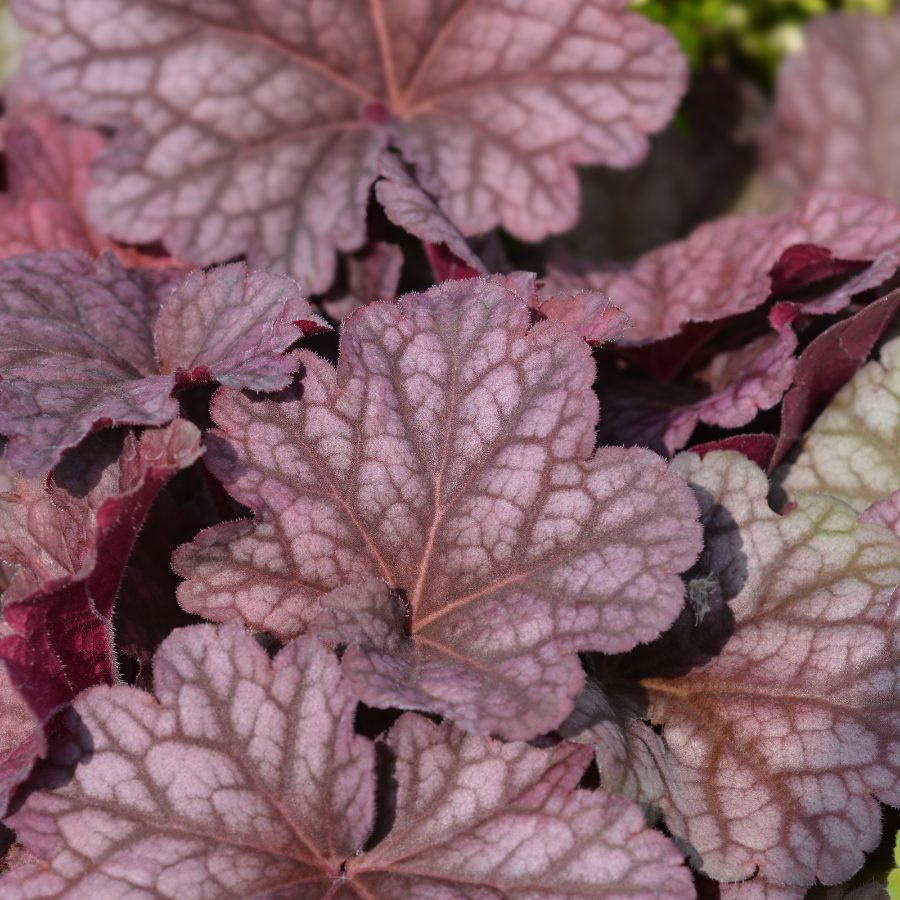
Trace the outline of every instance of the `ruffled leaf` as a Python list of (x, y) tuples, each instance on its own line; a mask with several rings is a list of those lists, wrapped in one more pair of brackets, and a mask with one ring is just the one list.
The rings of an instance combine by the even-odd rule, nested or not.
[(863, 864), (863, 854), (878, 846), (882, 816), (876, 798), (894, 806), (900, 802), (900, 633), (895, 595), (900, 578), (900, 539), (880, 525), (857, 524), (855, 512), (834, 498), (802, 496), (793, 512), (781, 517), (767, 505), (768, 483), (760, 470), (738, 453), (711, 453), (703, 459), (684, 453), (672, 464), (693, 486), (706, 528), (706, 550), (688, 581), (689, 605), (672, 631), (652, 645), (616, 659), (596, 658), (597, 678), (567, 733), (595, 743), (604, 785), (664, 813), (667, 826), (701, 870), (721, 881), (743, 880), (756, 873), (773, 887), (842, 882)]
[(346, 0), (325, 12), (304, 14), (264, 0), (242, 4), (169, 3), (162, 0), (117, 0), (105, 7), (101, 29), (92, 0), (14, 0), (13, 7), (23, 24), (41, 35), (26, 51), (26, 67), (59, 111), (84, 123), (118, 129), (111, 151), (98, 162), (90, 210), (98, 226), (122, 240), (139, 243), (160, 239), (178, 256), (201, 266), (246, 254), (251, 266), (293, 273), (311, 291), (325, 290), (333, 278), (335, 249), (350, 251), (364, 243), (366, 204), (379, 150), (391, 141), (417, 169), (419, 181), (464, 234), (478, 234), (500, 224), (523, 239), (535, 241), (576, 224), (579, 192), (573, 164), (633, 165), (647, 152), (646, 134), (662, 127), (673, 113), (688, 76), (685, 61), (669, 32), (623, 9), (623, 0), (557, 0), (551, 11), (537, 3), (514, 7), (497, 0), (471, 0), (414, 7), (392, 0)]
[(690, 323), (708, 323), (755, 309), (771, 294), (771, 270), (789, 246), (813, 243), (839, 257), (874, 261), (883, 251), (900, 249), (900, 211), (894, 205), (871, 197), (819, 190), (792, 210), (765, 216), (730, 216), (700, 226), (687, 238), (650, 251), (629, 267), (595, 267), (581, 272), (550, 269), (547, 291), (589, 288), (606, 294), (629, 315), (635, 326), (624, 341), (631, 344), (648, 343), (677, 335)]
[(374, 746), (352, 731), (356, 701), (341, 679), (337, 660), (312, 638), (300, 639), (280, 652), (273, 664), (243, 629), (200, 626), (179, 631), (166, 641), (156, 659), (156, 698), (132, 687), (97, 688), (78, 699), (71, 722), (76, 742), (58, 745), (42, 786), (10, 820), (27, 846), (48, 864), (20, 866), (0, 879), (0, 891), (11, 897), (114, 900), (139, 885), (159, 897), (184, 897), (200, 883), (208, 900), (238, 897), (289, 896), (351, 900), (442, 900), (453, 897), (565, 900), (638, 900), (652, 894), (664, 900), (689, 900), (694, 892), (679, 853), (664, 837), (645, 828), (638, 809), (618, 797), (574, 789), (590, 758), (585, 749), (571, 745), (548, 751), (466, 734), (407, 714), (390, 731), (396, 789), (387, 835), (368, 852), (362, 846), (375, 821)]
[(0, 639), (0, 652), (14, 684), (42, 725), (88, 686), (117, 680), (111, 621), (113, 608), (131, 549), (152, 502), (163, 485), (177, 472), (200, 458), (199, 431), (182, 419), (165, 429), (145, 431), (139, 441), (129, 432), (123, 444), (96, 436), (84, 450), (71, 450), (54, 472), (51, 485), (45, 478), (32, 481), (20, 478), (15, 493), (0, 495), (0, 522), (3, 534), (0, 555), (21, 567), (4, 598), (4, 618), (13, 633)]
[(224, 383), (260, 390), (284, 388), (297, 365), (282, 352), (303, 333), (327, 327), (300, 296), (297, 284), (282, 276), (248, 272), (242, 263), (225, 266), (207, 274), (196, 272), (169, 298), (172, 283), (163, 270), (125, 270), (110, 254), (95, 263), (78, 252), (62, 250), (0, 261), (0, 430), (11, 437), (6, 450), (9, 463), (31, 478), (54, 466), (64, 452), (97, 427), (112, 424), (162, 425), (178, 415), (178, 404), (171, 396), (174, 389), (195, 380), (219, 379)]
[[(471, 729), (522, 738), (553, 728), (564, 717), (583, 678), (574, 651), (592, 648), (613, 652), (650, 639), (669, 626), (681, 606), (684, 588), (675, 574), (690, 565), (700, 548), (693, 501), (680, 479), (667, 475), (664, 461), (646, 451), (605, 448), (592, 455), (598, 404), (591, 388), (595, 372), (588, 346), (565, 326), (546, 320), (529, 329), (529, 309), (499, 278), (446, 283), (426, 293), (360, 309), (344, 323), (338, 370), (307, 351), (299, 355), (306, 374), (301, 387), (264, 401), (222, 388), (213, 400), (213, 416), (220, 429), (209, 438), (206, 464), (234, 497), (254, 510), (257, 520), (231, 523), (204, 532), (173, 559), (177, 571), (189, 579), (178, 594), (184, 608), (217, 621), (238, 621), (286, 640), (307, 630), (336, 588), (361, 652), (378, 654), (381, 667), (393, 668), (395, 697), (414, 689), (422, 699), (415, 706), (437, 710)], [(380, 650), (382, 624), (366, 646), (359, 629), (391, 622), (389, 639), (403, 648), (395, 663)], [(359, 679), (354, 684), (365, 700), (368, 687)]]

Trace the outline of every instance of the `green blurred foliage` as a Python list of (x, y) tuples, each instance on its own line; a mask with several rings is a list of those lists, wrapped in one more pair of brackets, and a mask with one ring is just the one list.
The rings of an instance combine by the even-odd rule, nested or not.
[(771, 90), (779, 63), (784, 56), (802, 49), (802, 25), (808, 18), (831, 11), (860, 12), (883, 15), (889, 13), (893, 5), (892, 0), (632, 0), (631, 9), (666, 26), (674, 33), (688, 58), (695, 73), (712, 65), (734, 69), (750, 77), (766, 90)]
[(900, 832), (898, 832), (895, 844), (894, 855), (894, 867), (887, 876), (887, 891), (891, 900), (900, 900)]

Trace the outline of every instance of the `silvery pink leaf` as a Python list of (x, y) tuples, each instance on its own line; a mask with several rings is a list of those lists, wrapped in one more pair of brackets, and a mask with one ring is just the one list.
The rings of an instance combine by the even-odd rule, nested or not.
[(809, 890), (808, 886), (795, 886), (775, 884), (760, 876), (748, 880), (735, 883), (725, 883), (719, 885), (719, 897), (723, 900), (803, 900)]
[(788, 58), (779, 72), (774, 120), (761, 140), (764, 171), (797, 195), (816, 186), (862, 192), (900, 202), (900, 168), (897, 163), (898, 127), (895, 100), (900, 84), (900, 66), (896, 65), (900, 42), (900, 17), (892, 16), (834, 15), (815, 17), (804, 27), (804, 51)]
[(646, 134), (662, 127), (672, 115), (688, 78), (686, 63), (670, 33), (623, 8), (623, 0), (556, 0), (552, 16), (536, 0), (513, 6), (494, 0), (410, 6), (397, 0), (346, 0), (330, 14), (296, 13), (271, 0), (220, 3), (117, 0), (106, 6), (99, 30), (93, 0), (17, 0), (12, 5), (22, 24), (41, 35), (26, 51), (26, 68), (57, 109), (83, 123), (117, 129), (110, 151), (97, 161), (90, 210), (95, 224), (122, 240), (139, 243), (161, 239), (172, 252), (198, 266), (246, 254), (251, 266), (293, 273), (309, 291), (323, 291), (333, 279), (335, 248), (349, 252), (364, 243), (365, 207), (379, 151), (391, 141), (417, 169), (418, 179), (461, 232), (475, 235), (498, 225), (532, 242), (576, 223), (579, 192), (573, 164), (633, 165), (646, 153)]
[(803, 495), (788, 516), (776, 515), (767, 505), (768, 484), (761, 470), (737, 453), (709, 453), (703, 460), (686, 452), (672, 464), (694, 487), (705, 525), (706, 547), (699, 565), (688, 578), (688, 605), (673, 630), (654, 644), (613, 660), (597, 659), (597, 679), (590, 688), (605, 695), (597, 726), (581, 732), (580, 740), (595, 741), (604, 785), (663, 813), (669, 829), (698, 868), (719, 881), (738, 881), (755, 874), (774, 885), (836, 884), (848, 878), (880, 840), (881, 814), (877, 799), (895, 806), (900, 800), (900, 693), (900, 646), (895, 595), (900, 578), (900, 538), (879, 525), (857, 524), (855, 512), (838, 499)]
[(474, 274), (487, 275), (487, 269), (457, 228), (405, 170), (401, 161), (392, 154), (382, 151), (376, 160), (377, 172), (381, 177), (375, 187), (376, 196), (391, 221), (428, 244), (443, 244), (452, 254), (475, 270)]
[(385, 243), (375, 243), (363, 251), (346, 258), (346, 283), (336, 285), (325, 295), (319, 299), (319, 303), (328, 316), (337, 321), (341, 321), (361, 306), (380, 301), (394, 301), (397, 297), (397, 292), (404, 260), (403, 252), (399, 246)]
[(170, 297), (168, 292), (179, 279), (175, 270), (126, 270), (108, 253), (95, 263), (76, 251), (61, 250), (0, 261), (0, 431), (10, 436), (6, 452), (9, 463), (32, 478), (52, 467), (65, 451), (98, 426), (113, 424), (161, 425), (178, 415), (178, 404), (171, 396), (173, 389), (194, 380), (216, 380), (264, 391), (283, 387), (296, 367), (282, 352), (304, 332), (327, 327), (301, 298), (296, 284), (283, 276), (248, 272), (243, 264), (233, 264), (207, 274), (195, 273)]
[[(173, 558), (176, 570), (189, 579), (178, 593), (183, 607), (217, 621), (236, 621), (286, 640), (307, 630), (334, 589), (358, 590), (360, 616), (372, 599), (359, 586), (373, 577), (403, 595), (405, 632), (415, 644), (418, 665), (432, 673), (450, 665), (468, 674), (459, 686), (436, 687), (430, 704), (470, 728), (527, 738), (555, 726), (566, 713), (583, 677), (573, 652), (589, 648), (613, 652), (653, 638), (676, 618), (684, 591), (676, 574), (691, 564), (700, 548), (693, 501), (680, 479), (666, 473), (665, 461), (646, 451), (604, 448), (592, 455), (598, 411), (590, 349), (562, 324), (546, 321), (529, 328), (529, 311), (524, 301), (496, 278), (445, 283), (427, 292), (365, 307), (344, 322), (338, 370), (309, 352), (302, 353), (303, 384), (263, 401), (223, 388), (213, 400), (213, 416), (220, 430), (210, 435), (205, 463), (235, 498), (255, 511), (255, 522), (239, 521), (204, 531)], [(531, 693), (546, 675), (547, 693), (538, 705)], [(408, 689), (398, 669), (396, 691)], [(385, 618), (383, 602), (374, 618)]]
[(749, 342), (742, 348), (717, 354), (697, 378), (707, 384), (711, 392), (709, 396), (681, 410), (673, 411), (662, 441), (670, 454), (684, 447), (699, 422), (731, 429), (740, 427), (752, 421), (759, 410), (769, 409), (777, 404), (792, 383), (797, 362), (794, 355), (798, 340), (790, 327), (786, 326), (777, 334), (766, 335)]
[(552, 267), (548, 274), (546, 292), (589, 288), (606, 294), (629, 315), (635, 327), (623, 341), (629, 344), (648, 343), (679, 334), (688, 322), (710, 322), (756, 308), (769, 296), (771, 287), (770, 270), (791, 245), (811, 243), (828, 249), (837, 257), (873, 260), (883, 252), (900, 248), (900, 211), (893, 204), (871, 197), (819, 190), (792, 209), (767, 216), (731, 216), (699, 226), (688, 238), (651, 250), (630, 267), (597, 267), (567, 271)]
[(89, 685), (117, 681), (111, 619), (115, 600), (132, 546), (151, 504), (163, 484), (178, 471), (192, 464), (201, 454), (198, 429), (180, 419), (165, 429), (146, 429), (139, 441), (128, 433), (122, 442), (105, 433), (91, 437), (86, 447), (69, 451), (54, 471), (52, 482), (46, 478), (30, 481), (20, 478), (15, 493), (0, 494), (1, 554), (21, 567), (4, 598), (4, 618), (12, 633), (0, 639), (0, 656), (5, 662), (13, 683), (42, 725)]
[(581, 290), (574, 293), (562, 292), (547, 296), (542, 294), (535, 273), (515, 271), (505, 275), (496, 275), (493, 280), (516, 293), (539, 320), (548, 319), (562, 323), (575, 332), (589, 344), (596, 346), (611, 340), (616, 340), (632, 328), (630, 320), (624, 312), (611, 304), (609, 298), (595, 291)]
[(341, 678), (337, 660), (315, 640), (303, 637), (282, 650), (272, 663), (243, 629), (199, 626), (174, 633), (156, 656), (156, 697), (127, 686), (94, 689), (75, 701), (75, 743), (57, 745), (39, 788), (10, 821), (27, 847), (48, 863), (18, 868), (0, 879), (0, 892), (9, 897), (112, 900), (132, 891), (138, 875), (142, 889), (159, 897), (182, 898), (199, 883), (207, 900), (241, 897), (302, 897), (306, 900), (448, 900), (452, 897), (566, 900), (638, 900), (652, 894), (664, 900), (688, 900), (694, 892), (679, 852), (662, 836), (646, 828), (635, 805), (604, 793), (574, 790), (590, 759), (589, 749), (568, 744), (549, 751), (472, 735), (407, 714), (391, 730), (387, 745), (395, 760), (396, 795), (387, 833), (372, 849), (362, 849), (375, 821), (374, 745), (353, 732), (354, 698)]
[(265, 392), (285, 388), (296, 370), (296, 362), (284, 353), (301, 335), (330, 329), (322, 318), (313, 314), (307, 301), (302, 298), (297, 283), (285, 277), (263, 272), (250, 273), (242, 262), (219, 267), (208, 273), (198, 271), (191, 274), (160, 312), (154, 331), (159, 372), (175, 376), (176, 382), (214, 379), (227, 386)]
[[(881, 386), (889, 369), (893, 367), (896, 350), (888, 349), (887, 363), (880, 371), (877, 363), (869, 364), (857, 378), (850, 380), (863, 364), (900, 310), (900, 291), (895, 291), (849, 318), (837, 323), (818, 336), (798, 358), (794, 384), (784, 397), (779, 440), (770, 463), (770, 473), (799, 438), (806, 433), (803, 452), (792, 467), (792, 473), (785, 485), (789, 491), (823, 492), (843, 499), (860, 512), (873, 501), (886, 497), (900, 485), (900, 480), (894, 481), (896, 469), (890, 444), (882, 445), (876, 435), (892, 434), (892, 422), (870, 408), (886, 402), (890, 408), (890, 387), (886, 392)], [(856, 392), (861, 389), (860, 410), (856, 413)], [(833, 402), (820, 418), (815, 418), (833, 398)]]

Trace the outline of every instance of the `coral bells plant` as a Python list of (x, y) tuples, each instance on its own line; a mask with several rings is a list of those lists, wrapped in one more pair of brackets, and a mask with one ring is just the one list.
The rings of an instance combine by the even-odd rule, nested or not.
[(796, 176), (781, 208), (716, 217), (631, 260), (577, 257), (546, 237), (577, 226), (580, 190), (576, 166), (634, 167), (676, 111), (689, 77), (675, 38), (618, 0), (214, 0), (11, 0), (12, 12), (32, 35), (20, 70), (4, 88), (5, 189), (0, 194), (0, 814), (0, 899), (420, 900), (799, 900), (805, 896), (884, 898), (878, 855), (900, 797), (900, 298), (900, 209), (870, 187), (815, 181), (801, 130), (780, 138), (810, 73), (855, 58), (846, 39), (878, 41), (877, 26), (814, 22), (808, 61), (790, 61), (759, 178)]

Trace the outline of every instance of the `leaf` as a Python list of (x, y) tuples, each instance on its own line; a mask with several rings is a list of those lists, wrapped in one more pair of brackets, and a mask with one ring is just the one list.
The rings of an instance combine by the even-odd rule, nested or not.
[[(0, 664), (0, 815), (5, 815), (14, 790), (27, 778), (37, 758), (45, 754), (46, 746), (43, 733), (31, 711), (15, 689), (4, 665)], [(0, 625), (0, 635), (9, 633), (8, 626)]]
[(797, 362), (793, 354), (798, 341), (790, 326), (784, 326), (778, 334), (769, 333), (748, 341), (741, 347), (716, 354), (705, 368), (694, 372), (686, 384), (654, 381), (643, 378), (627, 378), (601, 394), (601, 407), (604, 413), (598, 433), (601, 443), (606, 445), (647, 446), (665, 455), (670, 455), (686, 445), (699, 422), (726, 428), (738, 428), (751, 422), (760, 410), (776, 406), (792, 383)]
[(246, 254), (250, 266), (292, 273), (312, 292), (326, 290), (333, 278), (335, 249), (351, 251), (363, 244), (366, 204), (379, 150), (391, 142), (417, 170), (418, 180), (463, 234), (478, 234), (499, 225), (531, 242), (575, 224), (579, 202), (574, 164), (634, 165), (647, 153), (646, 133), (660, 129), (672, 116), (687, 79), (686, 63), (670, 33), (623, 8), (623, 0), (558, 0), (551, 11), (539, 4), (511, 7), (496, 0), (460, 0), (414, 7), (396, 0), (346, 0), (330, 14), (294, 13), (262, 0), (243, 5), (116, 0), (104, 8), (103, 28), (97, 29), (96, 6), (88, 0), (15, 0), (13, 7), (22, 24), (41, 35), (26, 49), (26, 67), (57, 109), (84, 124), (118, 129), (108, 154), (97, 161), (90, 213), (98, 227), (124, 241), (142, 243), (159, 239), (178, 257), (201, 266)]
[(900, 247), (900, 211), (894, 205), (871, 197), (819, 190), (792, 209), (767, 216), (730, 216), (699, 226), (687, 239), (670, 243), (647, 253), (630, 267), (606, 266), (567, 271), (551, 267), (548, 273), (548, 291), (588, 288), (602, 292), (629, 315), (635, 326), (623, 343), (639, 345), (679, 335), (688, 323), (707, 323), (754, 309), (764, 302), (772, 290), (770, 272), (787, 249), (798, 244), (814, 244), (839, 257), (873, 260), (883, 252)]
[(98, 688), (80, 697), (70, 720), (78, 742), (57, 747), (42, 790), (32, 794), (11, 821), (24, 843), (49, 864), (18, 867), (0, 882), (6, 896), (113, 899), (138, 889), (158, 897), (185, 897), (201, 883), (205, 899), (289, 896), (313, 900), (339, 896), (343, 900), (448, 900), (452, 897), (567, 900), (659, 897), (663, 900), (686, 900), (693, 896), (689, 875), (677, 850), (662, 836), (647, 829), (634, 805), (604, 793), (574, 790), (591, 756), (574, 744), (549, 751), (466, 734), (407, 714), (392, 728), (388, 741), (396, 760), (396, 803), (389, 833), (373, 849), (363, 848), (375, 815), (374, 746), (352, 730), (356, 700), (341, 680), (337, 660), (312, 638), (298, 640), (279, 653), (273, 664), (243, 629), (199, 626), (174, 633), (157, 656), (157, 698), (131, 687)]
[[(442, 245), (455, 257), (473, 270), (467, 277), (489, 274), (486, 267), (469, 245), (457, 228), (405, 170), (400, 160), (392, 154), (382, 151), (376, 161), (377, 174), (381, 176), (375, 187), (376, 197), (390, 220), (429, 245)], [(438, 277), (439, 282), (447, 279)]]
[(719, 450), (723, 451), (730, 450), (740, 453), (761, 468), (765, 470), (768, 465), (777, 440), (775, 436), (764, 433), (757, 434), (743, 434), (704, 444), (692, 446), (689, 451), (696, 454), (702, 459), (707, 453)]
[[(710, 453), (702, 460), (686, 452), (672, 464), (695, 489), (706, 530), (706, 550), (688, 580), (689, 605), (672, 630), (654, 644), (615, 659), (597, 657), (593, 698), (582, 698), (580, 716), (562, 733), (595, 742), (604, 786), (664, 813), (667, 827), (698, 868), (717, 880), (734, 881), (757, 875), (774, 887), (841, 883), (863, 864), (863, 853), (877, 847), (881, 829), (880, 801), (893, 805), (900, 802), (897, 730), (900, 719), (897, 686), (900, 675), (897, 586), (900, 581), (900, 538), (881, 526), (857, 523), (855, 513), (842, 502), (825, 496), (801, 496), (789, 515), (776, 515), (767, 504), (768, 483), (759, 468), (737, 453)], [(584, 719), (597, 723), (585, 732)]]
[(812, 342), (799, 359), (795, 384), (783, 402), (781, 435), (769, 469), (775, 467), (820, 411), (825, 409), (805, 435), (803, 449), (781, 484), (787, 492), (827, 493), (851, 504), (859, 513), (876, 500), (887, 497), (900, 486), (900, 463), (895, 452), (895, 392), (900, 388), (892, 372), (898, 364), (898, 340), (889, 341), (881, 349), (881, 361), (860, 367), (900, 309), (900, 291), (896, 291), (852, 317), (831, 327)]
[(738, 350), (717, 354), (706, 369), (696, 374), (697, 379), (707, 383), (711, 392), (709, 396), (671, 415), (663, 440), (669, 454), (684, 447), (699, 422), (726, 428), (738, 428), (752, 421), (760, 409), (768, 409), (778, 404), (793, 381), (797, 361), (793, 355), (797, 345), (797, 338), (790, 327), (784, 327), (779, 334), (768, 334), (749, 342)]
[(831, 15), (813, 17), (804, 28), (804, 51), (787, 59), (779, 73), (773, 122), (762, 137), (761, 149), (765, 173), (798, 195), (816, 186), (862, 192), (900, 202), (900, 170), (897, 165), (895, 148), (898, 137), (895, 98), (900, 85), (900, 67), (896, 63), (900, 40), (900, 17), (895, 16)]
[(363, 251), (346, 258), (346, 283), (342, 284), (341, 280), (325, 295), (319, 298), (319, 303), (327, 315), (337, 321), (341, 321), (358, 308), (374, 302), (396, 300), (404, 258), (402, 250), (398, 246), (385, 243), (374, 243)]
[[(240, 622), (285, 640), (305, 632), (336, 588), (367, 621), (404, 622), (392, 639), (414, 642), (416, 665), (409, 675), (431, 698), (420, 705), (451, 717), (467, 729), (526, 739), (554, 727), (564, 717), (583, 679), (574, 651), (592, 648), (613, 652), (653, 638), (673, 621), (682, 602), (683, 586), (675, 574), (690, 565), (700, 548), (693, 501), (680, 479), (667, 475), (664, 461), (646, 451), (605, 448), (592, 455), (598, 404), (591, 388), (595, 372), (589, 349), (572, 331), (552, 321), (530, 327), (528, 307), (497, 278), (452, 282), (393, 304), (372, 304), (344, 321), (338, 370), (309, 352), (300, 353), (304, 383), (266, 400), (223, 389), (214, 397), (212, 414), (220, 430), (208, 437), (205, 462), (234, 498), (253, 509), (257, 518), (208, 529), (175, 555), (173, 565), (187, 580), (178, 596), (184, 608), (216, 621)], [(410, 686), (398, 668), (394, 689), (400, 697)], [(379, 579), (396, 594), (371, 589), (369, 579)], [(355, 687), (365, 701), (367, 687), (357, 680)]]
[(6, 459), (29, 478), (46, 471), (95, 427), (112, 424), (164, 425), (178, 414), (178, 404), (171, 396), (174, 389), (196, 380), (213, 380), (263, 391), (285, 387), (296, 365), (281, 353), (303, 333), (327, 327), (301, 298), (296, 284), (283, 276), (248, 272), (241, 263), (192, 274), (159, 311), (162, 298), (154, 280), (170, 285), (163, 272), (126, 271), (113, 257), (105, 255), (96, 263), (74, 251), (61, 250), (0, 261), (0, 431), (10, 436)]
[(77, 249), (95, 257), (107, 249), (127, 268), (177, 266), (177, 261), (167, 256), (154, 256), (109, 240), (91, 229), (86, 220), (85, 197), (90, 186), (89, 166), (104, 146), (103, 138), (95, 131), (52, 116), (48, 106), (34, 95), (34, 88), (20, 75), (4, 86), (5, 126), (3, 138), (9, 193), (0, 194), (0, 258), (58, 248)]
[(198, 429), (180, 419), (165, 429), (147, 430), (138, 441), (130, 432), (121, 443), (103, 435), (94, 436), (84, 449), (70, 451), (53, 473), (53, 481), (19, 479), (15, 493), (0, 495), (1, 556), (22, 567), (4, 598), (4, 619), (14, 633), (0, 639), (0, 652), (14, 684), (42, 726), (90, 685), (117, 681), (111, 624), (113, 608), (131, 548), (151, 504), (163, 484), (178, 471), (192, 464), (200, 455)]

